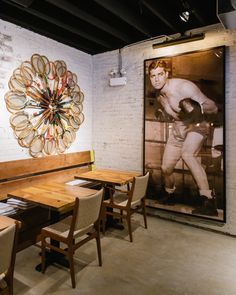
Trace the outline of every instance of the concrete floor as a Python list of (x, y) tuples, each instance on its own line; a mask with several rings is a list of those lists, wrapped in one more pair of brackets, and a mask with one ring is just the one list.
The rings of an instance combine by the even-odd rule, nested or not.
[(68, 270), (57, 266), (50, 266), (43, 275), (34, 270), (35, 265), (40, 262), (39, 248), (33, 246), (17, 254), (14, 284), (15, 295), (71, 294), (90, 295), (104, 295), (108, 294), (117, 295), (129, 294), (144, 295), (236, 295), (236, 239), (228, 236), (153, 217), (148, 217), (148, 230), (144, 229), (141, 215), (135, 214), (133, 218), (133, 225), (134, 243), (129, 243), (127, 230), (122, 231), (114, 230), (107, 231), (102, 238), (103, 267), (98, 266), (94, 240), (79, 249), (76, 253), (76, 277), (77, 285), (76, 289), (72, 289)]

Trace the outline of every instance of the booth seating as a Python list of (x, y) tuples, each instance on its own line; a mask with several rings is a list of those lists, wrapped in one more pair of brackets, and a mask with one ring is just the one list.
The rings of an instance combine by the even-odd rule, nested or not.
[[(91, 170), (94, 163), (94, 151), (83, 151), (74, 153), (62, 154), (53, 156), (49, 156), (41, 158), (33, 158), (3, 162), (0, 162), (0, 201), (6, 202), (8, 197), (8, 193), (14, 190), (23, 188), (40, 183), (45, 182), (67, 183), (73, 180), (75, 175), (77, 175), (83, 172)], [(38, 206), (24, 210), (20, 210), (11, 217), (21, 221), (22, 225), (18, 241), (18, 251), (23, 249), (37, 242), (37, 237), (41, 230), (41, 228), (51, 224), (51, 216), (49, 208), (45, 207)], [(82, 186), (93, 188), (95, 184), (86, 182)]]

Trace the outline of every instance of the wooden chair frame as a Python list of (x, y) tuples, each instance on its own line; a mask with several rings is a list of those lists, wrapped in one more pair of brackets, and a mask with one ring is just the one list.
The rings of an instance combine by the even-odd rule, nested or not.
[[(80, 247), (92, 239), (96, 239), (97, 251), (98, 256), (99, 266), (102, 266), (101, 244), (100, 241), (100, 226), (101, 206), (98, 220), (94, 224), (93, 230), (86, 233), (87, 237), (84, 238), (78, 242), (75, 241), (74, 234), (77, 216), (78, 215), (79, 203), (80, 202), (79, 198), (76, 198), (74, 208), (73, 207), (72, 219), (68, 236), (66, 237), (57, 234), (47, 230), (47, 228), (43, 228), (41, 231), (41, 239), (42, 245), (41, 243), (42, 253), (42, 272), (45, 273), (46, 261), (46, 248), (47, 248), (65, 255), (67, 258), (69, 263), (70, 271), (72, 286), (74, 288), (76, 287), (75, 276), (74, 264), (74, 260), (73, 256), (75, 251)], [(65, 244), (66, 248), (60, 248), (60, 242)], [(46, 240), (46, 238), (50, 238), (50, 240), (53, 240), (53, 243)]]
[[(145, 228), (147, 228), (146, 204), (146, 196), (144, 195), (140, 200), (140, 204), (134, 208), (132, 206), (132, 201), (137, 177), (134, 177), (132, 183), (131, 189), (129, 190), (122, 190), (115, 188), (109, 187), (109, 193), (110, 199), (108, 200), (103, 201), (103, 207), (102, 211), (103, 213), (102, 224), (103, 234), (105, 234), (105, 229), (106, 215), (110, 215), (119, 218), (122, 222), (123, 218), (125, 218), (127, 222), (129, 235), (130, 239), (130, 242), (133, 242), (133, 240), (131, 222), (131, 218), (132, 214), (136, 212), (140, 209), (142, 209), (142, 210), (144, 221)], [(115, 203), (114, 198), (113, 196), (114, 192), (119, 192), (127, 195), (127, 202), (125, 206), (121, 205)], [(118, 211), (114, 211), (114, 209), (118, 209)], [(112, 210), (107, 210), (109, 208)]]

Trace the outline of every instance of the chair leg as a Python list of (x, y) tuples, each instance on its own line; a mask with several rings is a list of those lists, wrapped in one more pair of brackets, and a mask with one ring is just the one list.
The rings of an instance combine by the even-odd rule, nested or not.
[[(9, 273), (9, 278), (5, 278), (7, 282), (8, 288), (7, 286), (8, 293), (6, 293), (6, 294), (13, 295), (13, 271), (10, 275)], [(5, 294), (4, 291), (3, 290), (3, 294)]]
[(68, 249), (68, 257), (70, 269), (71, 278), (72, 288), (75, 288), (76, 287), (75, 276), (74, 265), (74, 261), (73, 257), (74, 253), (73, 249), (69, 249), (70, 247)]
[(41, 253), (41, 272), (44, 273), (45, 273), (46, 261), (46, 256), (45, 258), (46, 253), (44, 252), (46, 252), (45, 241), (44, 237), (42, 237)]
[(97, 252), (99, 264), (99, 266), (102, 266), (102, 262), (101, 249), (100, 234), (98, 231), (96, 238)]
[(120, 213), (120, 222), (123, 223), (123, 217), (122, 219), (123, 215), (123, 210), (121, 208)]
[(9, 295), (13, 295), (13, 285), (9, 287)]
[(147, 228), (147, 222), (146, 211), (145, 200), (142, 200), (142, 203), (143, 215), (145, 228)]
[(107, 207), (103, 206), (102, 211), (102, 231), (103, 235), (105, 235), (105, 231), (106, 217), (106, 208)]
[(130, 242), (133, 242), (132, 234), (131, 221), (131, 216), (130, 212), (127, 212), (127, 216), (126, 216), (128, 228), (130, 238)]

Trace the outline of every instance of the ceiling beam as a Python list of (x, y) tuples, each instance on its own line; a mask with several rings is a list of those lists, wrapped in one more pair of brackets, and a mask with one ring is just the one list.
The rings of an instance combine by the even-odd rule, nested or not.
[(26, 8), (30, 6), (34, 0), (11, 0), (11, 1), (16, 3), (17, 4), (22, 6)]
[[(16, 8), (11, 6), (2, 0), (0, 7), (1, 7), (0, 12), (0, 19), (4, 20), (22, 27), (29, 30), (57, 41), (61, 43), (72, 47), (92, 55), (97, 53), (104, 52), (104, 47), (100, 46), (85, 39), (82, 39), (78, 37), (74, 36), (74, 38), (67, 38), (59, 34), (58, 33), (58, 29), (55, 33), (53, 29), (46, 29), (41, 25), (42, 21), (40, 19), (36, 22), (34, 18), (29, 14), (24, 14)], [(31, 19), (28, 17), (31, 16)]]
[(50, 16), (31, 8), (26, 8), (22, 6), (20, 6), (8, 0), (2, 0), (5, 2), (21, 10), (26, 12), (39, 18), (47, 21), (59, 27), (75, 34), (86, 39), (102, 46), (107, 49), (111, 49), (113, 47), (106, 41), (102, 40), (91, 34), (85, 32), (80, 29), (76, 28), (61, 21), (56, 18)]
[(202, 26), (206, 25), (205, 21), (203, 19), (200, 15), (197, 10), (193, 8), (192, 13), (196, 18)]
[(157, 9), (156, 5), (148, 3), (148, 1), (147, 0), (143, 0), (142, 3), (148, 10), (156, 16), (168, 27), (174, 32), (176, 32), (176, 27), (174, 26), (164, 17), (163, 16)]
[(130, 37), (124, 33), (104, 22), (100, 19), (93, 16), (80, 9), (76, 6), (75, 5), (64, 0), (46, 0), (46, 2), (48, 2), (63, 10), (64, 10), (73, 15), (90, 24), (108, 33), (114, 37), (125, 42), (126, 43), (130, 43), (131, 41)]
[(144, 23), (144, 19), (134, 12), (133, 12), (129, 9), (127, 9), (127, 6), (122, 4), (120, 1), (116, 0), (94, 0), (96, 3), (108, 10), (115, 15), (120, 18), (127, 23), (148, 37), (151, 37), (152, 35), (150, 31), (146, 25)]
[(48, 31), (46, 31), (40, 28), (37, 24), (33, 25), (34, 24), (29, 25), (29, 23), (21, 18), (21, 20), (15, 18), (15, 17), (7, 15), (1, 11), (0, 12), (0, 18), (7, 21), (15, 24), (22, 27), (34, 32), (52, 39), (57, 41), (63, 44), (65, 44), (72, 47), (87, 53), (90, 54), (97, 54), (97, 49), (91, 50), (91, 46), (87, 46), (81, 43), (74, 40), (72, 41), (64, 38), (64, 37), (56, 35)]

